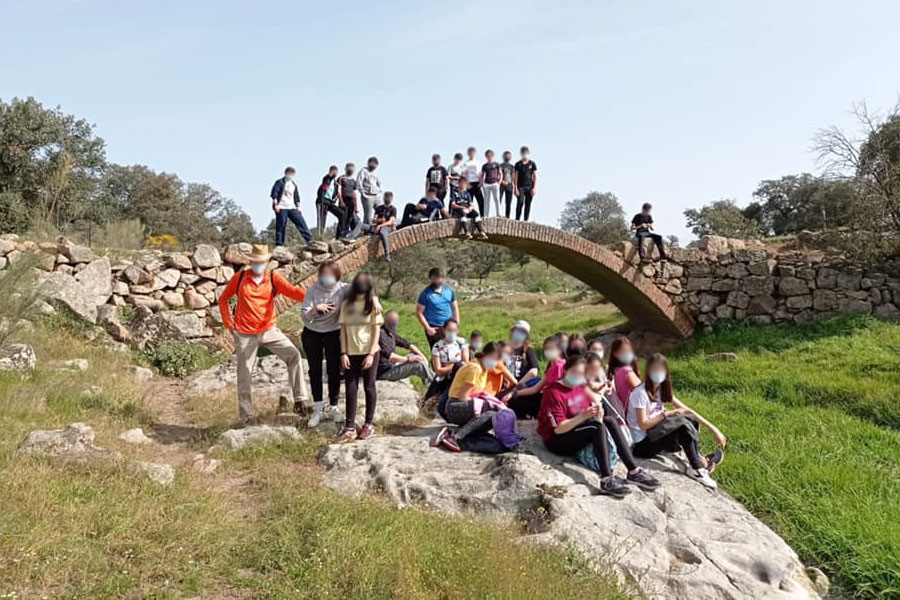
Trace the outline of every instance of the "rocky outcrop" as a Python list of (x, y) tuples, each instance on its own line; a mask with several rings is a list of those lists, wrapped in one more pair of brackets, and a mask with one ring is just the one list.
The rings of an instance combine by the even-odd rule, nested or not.
[(19, 445), (17, 452), (23, 454), (72, 459), (108, 457), (110, 453), (94, 445), (95, 435), (93, 428), (83, 423), (74, 423), (64, 429), (52, 430), (38, 430), (30, 432)]
[(680, 473), (685, 466), (677, 457), (646, 461), (644, 466), (664, 483), (655, 493), (636, 490), (622, 501), (595, 494), (599, 476), (574, 462), (549, 454), (533, 434), (520, 452), (496, 456), (452, 454), (428, 446), (429, 429), (417, 429), (404, 436), (378, 436), (366, 442), (329, 446), (320, 459), (327, 485), (345, 494), (384, 493), (398, 507), (416, 506), (505, 523), (525, 523), (535, 541), (575, 546), (599, 565), (612, 565), (625, 579), (635, 581), (644, 597), (658, 599), (806, 599), (819, 597), (796, 554), (784, 541), (724, 492), (707, 490)]
[(234, 451), (243, 449), (249, 446), (286, 440), (299, 440), (301, 437), (296, 427), (283, 426), (257, 425), (237, 429), (233, 429), (223, 432), (219, 438), (219, 443)]
[(32, 372), (36, 366), (36, 355), (33, 347), (27, 344), (13, 343), (0, 348), (0, 371), (16, 371), (24, 374)]
[[(410, 422), (418, 416), (418, 402), (420, 394), (406, 381), (395, 382), (377, 381), (378, 399), (376, 414), (377, 420), (385, 422)], [(285, 364), (275, 356), (269, 355), (258, 360), (252, 376), (254, 394), (258, 397), (271, 398), (283, 395), (291, 396)], [(236, 387), (236, 362), (232, 359), (201, 372), (195, 374), (186, 381), (185, 390), (186, 395), (198, 396), (218, 393)], [(342, 384), (340, 408), (344, 406), (344, 388)], [(364, 406), (364, 400), (360, 389), (359, 405)], [(304, 360), (304, 370), (308, 375), (308, 366)]]

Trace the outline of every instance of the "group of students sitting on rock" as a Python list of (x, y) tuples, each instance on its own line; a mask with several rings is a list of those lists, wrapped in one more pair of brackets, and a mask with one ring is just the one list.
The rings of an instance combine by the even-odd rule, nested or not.
[[(265, 267), (271, 256), (265, 246), (255, 245), (247, 268), (235, 274), (218, 300), (225, 327), (233, 332), (237, 360), (238, 392), (241, 426), (254, 422), (251, 394), (251, 375), (259, 346), (268, 348), (285, 361), (297, 411), (304, 412), (307, 398), (299, 351), (276, 326), (275, 296), (282, 294), (302, 304), (303, 331), (300, 340), (309, 363), (310, 385), (314, 402), (308, 425), (315, 428), (326, 416), (343, 423), (337, 442), (363, 441), (375, 435), (376, 379), (396, 380), (416, 375), (429, 385), (425, 397), (437, 402), (437, 411), (451, 426), (440, 428), (431, 445), (457, 452), (501, 453), (516, 448), (522, 441), (516, 420), (537, 418), (537, 432), (548, 449), (556, 454), (575, 457), (601, 475), (601, 493), (619, 497), (629, 494), (629, 486), (611, 473), (617, 457), (628, 469), (626, 482), (651, 490), (661, 483), (638, 466), (634, 457), (651, 458), (663, 452), (684, 451), (690, 465), (687, 474), (709, 488), (717, 487), (710, 475), (722, 462), (727, 439), (713, 424), (675, 398), (666, 357), (655, 353), (646, 360), (643, 379), (632, 343), (625, 336), (612, 342), (606, 362), (604, 344), (598, 339), (587, 341), (583, 335), (559, 333), (544, 340), (542, 350), (546, 363), (542, 377), (537, 354), (531, 345), (531, 324), (521, 319), (511, 327), (508, 340), (487, 342), (475, 331), (468, 341), (460, 335), (459, 300), (439, 269), (431, 269), (429, 283), (417, 300), (417, 317), (431, 345), (431, 369), (423, 352), (396, 334), (400, 315), (395, 311), (383, 312), (370, 273), (358, 272), (349, 284), (343, 281), (338, 263), (327, 261), (319, 265), (317, 282), (305, 290)], [(719, 448), (704, 457), (699, 448), (699, 427), (708, 428)], [(363, 425), (356, 423), (360, 381), (366, 398)], [(342, 416), (337, 406), (342, 378), (345, 387), (346, 413)], [(326, 365), (329, 407), (324, 407), (322, 363)], [(408, 349), (408, 354), (396, 353), (397, 347)]]
[[(575, 457), (601, 474), (600, 493), (620, 497), (631, 492), (625, 482), (647, 489), (656, 489), (661, 483), (638, 466), (634, 458), (652, 458), (663, 452), (683, 451), (689, 462), (688, 476), (713, 489), (717, 483), (709, 476), (722, 462), (727, 439), (713, 424), (675, 398), (667, 362), (662, 354), (652, 354), (646, 361), (643, 380), (632, 343), (625, 336), (612, 342), (607, 362), (602, 340), (586, 341), (583, 335), (559, 333), (543, 340), (543, 352), (546, 362), (543, 377), (538, 376), (537, 356), (530, 344), (530, 324), (520, 320), (511, 328), (509, 340), (483, 343), (477, 331), (469, 342), (475, 353), (450, 365), (442, 365), (447, 374), (442, 383), (434, 382), (428, 392), (439, 396), (438, 413), (455, 428), (443, 427), (432, 440), (432, 445), (454, 451), (501, 452), (515, 448), (522, 440), (516, 429), (516, 419), (537, 418), (537, 432), (549, 450), (558, 455)], [(706, 427), (712, 434), (719, 448), (704, 457), (699, 446), (699, 427)], [(616, 477), (611, 471), (617, 457), (627, 468), (626, 482)], [(453, 319), (445, 324), (446, 343), (453, 343), (458, 326)], [(525, 368), (521, 380), (512, 371), (521, 372)]]

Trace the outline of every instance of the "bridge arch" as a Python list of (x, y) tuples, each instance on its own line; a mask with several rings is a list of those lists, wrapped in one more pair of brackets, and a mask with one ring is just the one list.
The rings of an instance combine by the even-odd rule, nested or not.
[[(489, 243), (520, 251), (548, 263), (580, 280), (599, 292), (616, 306), (635, 325), (643, 329), (677, 337), (688, 337), (693, 333), (694, 321), (653, 282), (631, 264), (604, 247), (578, 236), (550, 226), (501, 218), (484, 219), (485, 230), (489, 238), (481, 243)], [(423, 242), (452, 238), (455, 220), (445, 220), (411, 226), (395, 232), (391, 235), (392, 249), (398, 250)], [(384, 255), (378, 240), (373, 237), (365, 243), (356, 245), (334, 256), (344, 273), (358, 269)], [(312, 272), (302, 276), (298, 283), (307, 287), (315, 283), (316, 273)], [(288, 299), (279, 295), (278, 309), (281, 313), (294, 303)]]

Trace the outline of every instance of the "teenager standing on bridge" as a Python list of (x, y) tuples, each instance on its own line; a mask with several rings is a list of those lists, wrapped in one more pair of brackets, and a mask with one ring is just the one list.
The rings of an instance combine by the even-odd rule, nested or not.
[(432, 155), (432, 166), (427, 170), (425, 180), (425, 193), (427, 194), (429, 189), (434, 189), (437, 197), (443, 203), (447, 194), (449, 173), (447, 169), (441, 165), (441, 158), (439, 154)]
[(484, 204), (483, 216), (488, 218), (490, 211), (492, 200), (498, 217), (501, 215), (500, 198), (500, 183), (502, 179), (502, 174), (500, 168), (500, 164), (494, 160), (494, 154), (493, 150), (489, 149), (485, 152), (486, 161), (482, 167), (481, 176), (481, 185), (485, 199)]
[(338, 175), (338, 167), (332, 164), (323, 179), (317, 191), (316, 201), (317, 217), (317, 231), (320, 236), (324, 236), (328, 212), (332, 213), (338, 220), (337, 233), (339, 238), (340, 228), (344, 220), (344, 210), (339, 206), (338, 197), (337, 181)]
[(337, 181), (338, 196), (340, 201), (340, 205), (344, 212), (344, 217), (343, 221), (339, 226), (339, 237), (343, 239), (353, 240), (358, 233), (359, 218), (358, 215), (359, 193), (359, 187), (356, 179), (354, 176), (355, 166), (352, 162), (345, 165), (345, 172)]
[(513, 184), (517, 198), (516, 211), (516, 219), (521, 220), (524, 212), (524, 220), (529, 221), (532, 201), (537, 194), (537, 186), (538, 182), (537, 165), (530, 158), (530, 152), (527, 146), (523, 146), (520, 150), (521, 160), (517, 162), (514, 168), (514, 173)]
[(500, 185), (500, 197), (504, 205), (504, 214), (507, 219), (511, 214), (512, 199), (514, 194), (514, 183), (515, 165), (511, 162), (512, 154), (510, 151), (504, 151), (502, 157), (503, 162), (500, 163), (501, 180)]
[[(245, 426), (254, 421), (252, 397), (251, 375), (256, 362), (258, 347), (263, 346), (286, 363), (288, 375), (296, 408), (307, 402), (307, 394), (300, 353), (292, 342), (276, 327), (275, 297), (280, 294), (302, 303), (305, 298), (305, 290), (288, 282), (282, 275), (266, 268), (271, 256), (266, 245), (254, 244), (249, 259), (249, 265), (234, 275), (226, 286), (218, 300), (218, 305), (224, 327), (233, 334), (237, 365), (237, 384), (240, 426)], [(229, 302), (232, 296), (237, 298), (233, 316)]]
[(470, 146), (467, 150), (468, 159), (463, 165), (463, 178), (468, 184), (468, 190), (470, 194), (477, 202), (479, 213), (484, 214), (484, 196), (481, 187), (481, 177), (482, 171), (480, 162), (476, 157), (476, 148)]
[(293, 167), (288, 166), (284, 172), (284, 176), (275, 181), (270, 192), (273, 210), (275, 214), (275, 246), (281, 246), (285, 244), (286, 225), (289, 220), (293, 223), (307, 244), (312, 243), (314, 239), (309, 231), (304, 218), (300, 210), (300, 197), (298, 187), (294, 179), (295, 171)]
[(382, 187), (380, 178), (375, 172), (379, 164), (378, 160), (375, 156), (368, 158), (367, 166), (360, 171), (357, 179), (361, 196), (363, 213), (363, 222), (368, 225), (372, 223), (372, 219), (375, 207), (381, 204), (382, 198)]

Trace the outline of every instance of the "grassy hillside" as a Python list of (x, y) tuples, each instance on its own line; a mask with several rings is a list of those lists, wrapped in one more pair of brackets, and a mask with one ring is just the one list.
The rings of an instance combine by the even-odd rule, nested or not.
[[(717, 476), (724, 487), (782, 535), (807, 561), (824, 566), (850, 593), (862, 597), (895, 598), (900, 596), (900, 361), (900, 325), (880, 322), (864, 317), (847, 317), (800, 326), (738, 327), (699, 338), (680, 347), (672, 356), (673, 380), (678, 396), (718, 423), (729, 438), (731, 452)], [(735, 351), (740, 357), (736, 363), (708, 362), (706, 352)]]

